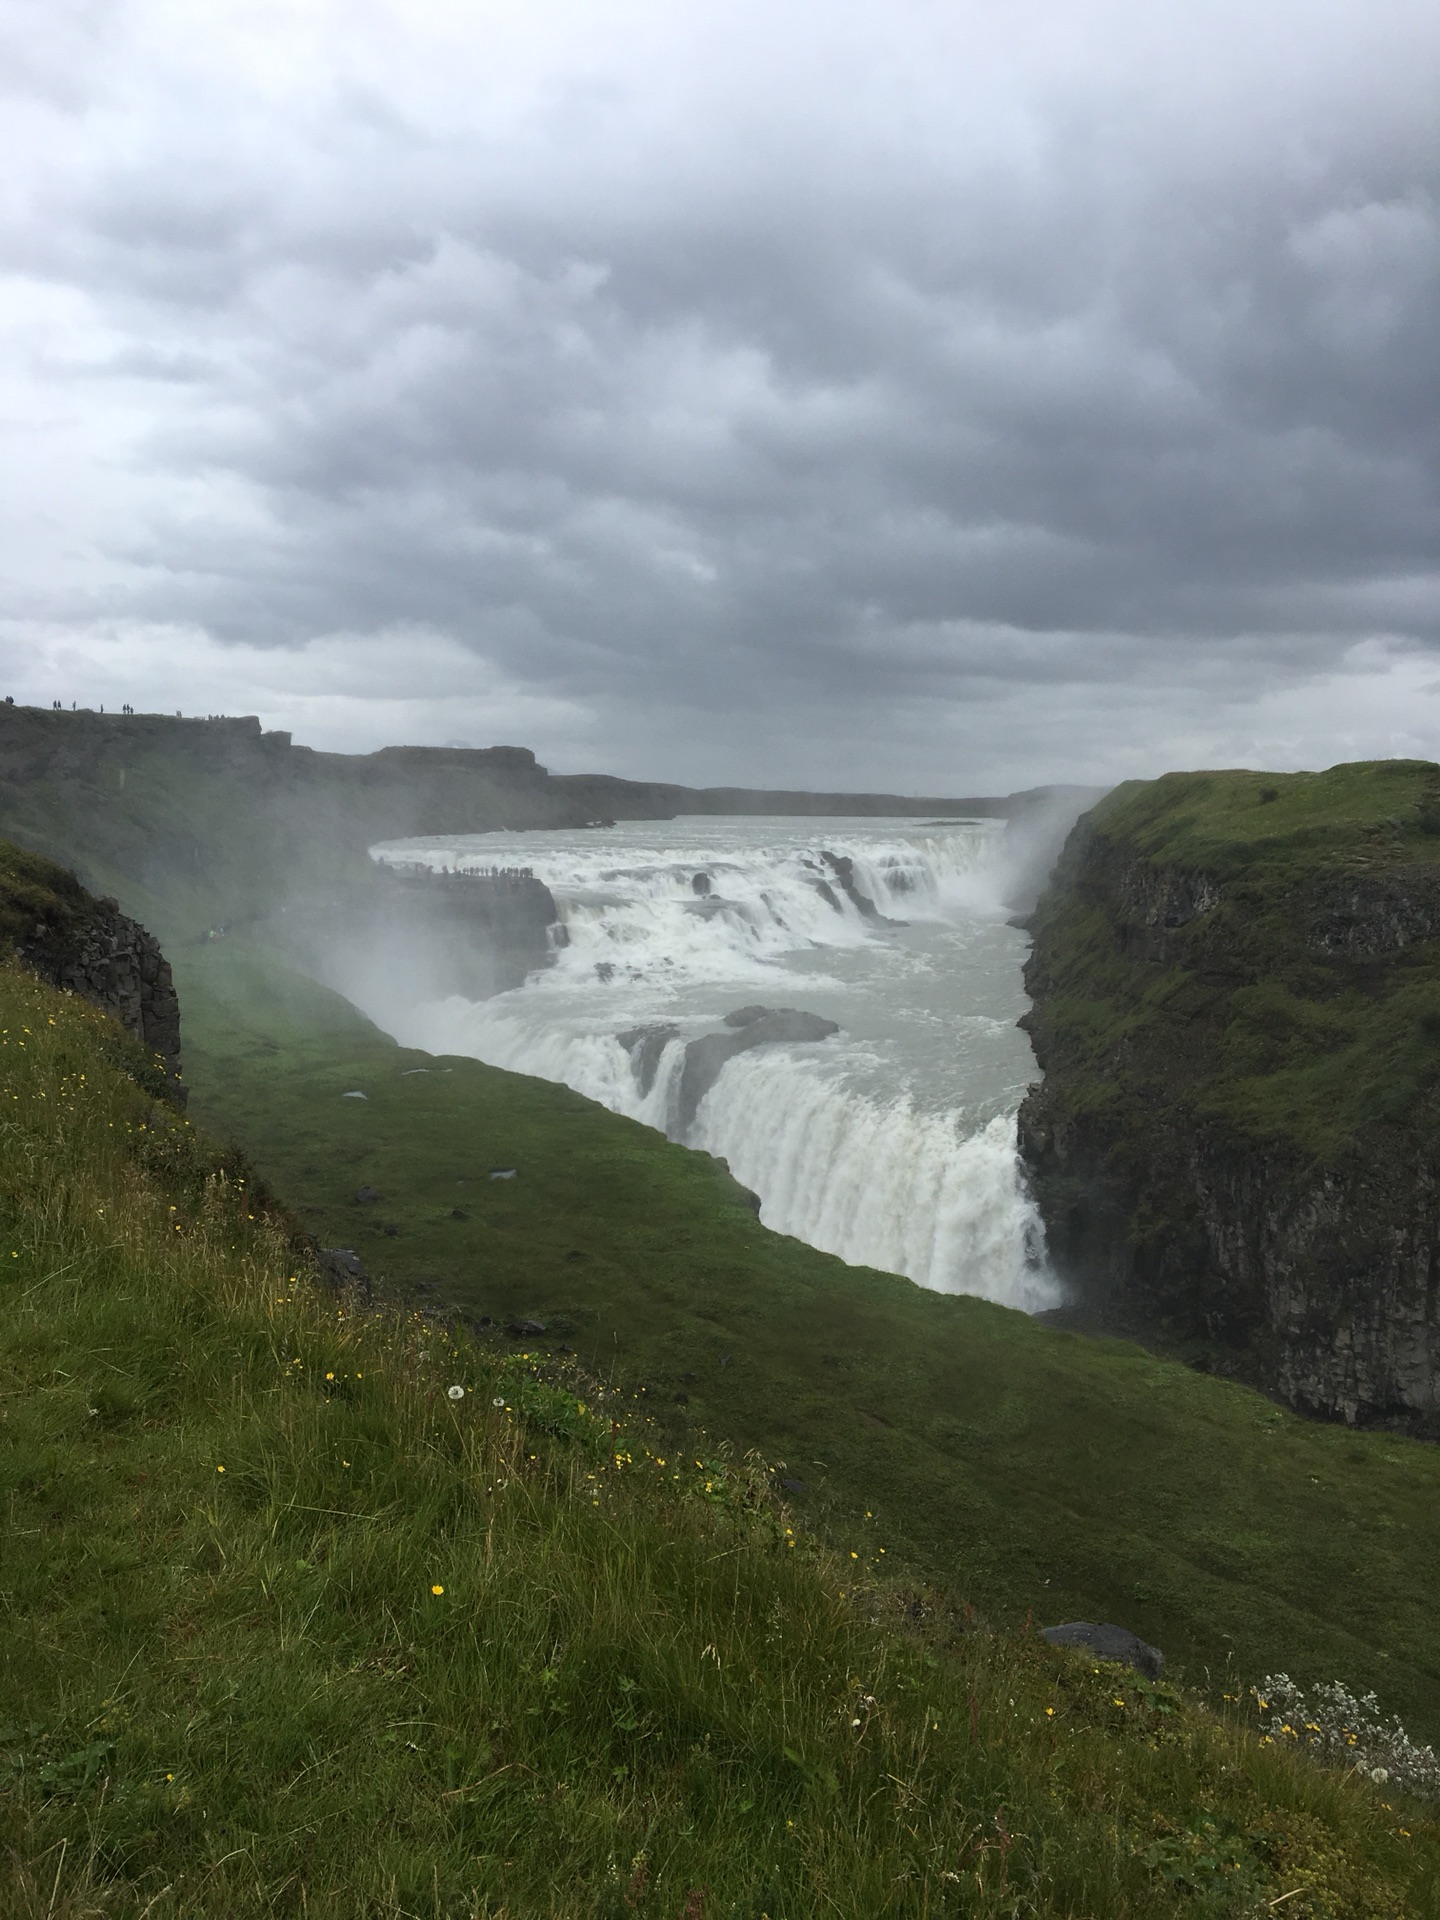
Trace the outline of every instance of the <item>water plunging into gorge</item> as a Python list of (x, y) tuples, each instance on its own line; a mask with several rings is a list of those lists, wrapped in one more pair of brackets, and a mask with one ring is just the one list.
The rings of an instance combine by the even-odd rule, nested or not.
[[(558, 911), (552, 964), (490, 999), (447, 998), (410, 1004), (395, 978), (345, 990), (404, 1045), (462, 1055), (562, 1082), (618, 1111), (724, 1158), (740, 1181), (760, 1195), (764, 1223), (851, 1261), (900, 1272), (936, 1290), (972, 1293), (1032, 1311), (1055, 1303), (1038, 1225), (1016, 1165), (1014, 1113), (1035, 1070), (1028, 1040), (1014, 1024), (1027, 1005), (1019, 978), (1026, 937), (1006, 923), (1000, 823), (694, 817), (600, 828), (435, 837), (387, 843), (372, 852), (383, 863), (454, 871), (526, 867), (551, 890)], [(763, 1018), (758, 1009), (797, 1009), (818, 1019), (798, 1022)]]

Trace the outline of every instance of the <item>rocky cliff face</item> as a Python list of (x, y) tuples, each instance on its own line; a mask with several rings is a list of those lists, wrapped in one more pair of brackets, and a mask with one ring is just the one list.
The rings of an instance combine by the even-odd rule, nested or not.
[(169, 966), (152, 934), (120, 911), (116, 900), (91, 896), (65, 868), (0, 842), (0, 935), (25, 964), (59, 988), (74, 992), (114, 1017), (159, 1065), (169, 1096), (183, 1104), (184, 1091), (180, 1084), (180, 1010)]
[(1423, 763), (1383, 763), (1313, 776), (1187, 775), (1121, 789), (1077, 826), (1034, 918), (1028, 1025), (1045, 1078), (1020, 1109), (1020, 1144), (1077, 1323), (1151, 1339), (1276, 1392), (1300, 1410), (1362, 1424), (1391, 1424), (1440, 1437), (1440, 852), (1431, 824), (1440, 771)]

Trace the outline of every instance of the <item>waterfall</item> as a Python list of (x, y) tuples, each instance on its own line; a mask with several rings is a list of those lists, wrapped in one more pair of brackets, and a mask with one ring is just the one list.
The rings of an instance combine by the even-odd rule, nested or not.
[[(458, 871), (524, 864), (551, 889), (558, 911), (552, 963), (519, 988), (478, 1003), (454, 997), (409, 1004), (394, 982), (381, 1005), (372, 987), (360, 1004), (407, 1046), (461, 1054), (565, 1083), (612, 1109), (725, 1158), (740, 1181), (760, 1195), (764, 1222), (852, 1262), (896, 1271), (937, 1290), (970, 1292), (1032, 1311), (1056, 1300), (1015, 1153), (1014, 1111), (1034, 1068), (1026, 1039), (1018, 1032), (1020, 936), (1005, 924), (997, 823), (756, 821), (705, 818), (586, 831), (507, 833), (390, 843), (372, 851), (377, 859)], [(708, 1034), (723, 1053), (775, 1028), (724, 1023), (746, 1007), (804, 1009), (841, 1030), (816, 1042), (759, 1044), (725, 1059), (700, 1099), (683, 1111), (677, 1098), (688, 1045)]]

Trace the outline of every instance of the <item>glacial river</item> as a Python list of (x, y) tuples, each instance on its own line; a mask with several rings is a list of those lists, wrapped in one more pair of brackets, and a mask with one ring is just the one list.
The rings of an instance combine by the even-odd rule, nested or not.
[[(691, 817), (606, 828), (419, 838), (373, 848), (374, 858), (450, 869), (528, 867), (551, 889), (561, 916), (554, 961), (516, 989), (478, 1003), (456, 997), (404, 1007), (365, 997), (365, 1010), (406, 1046), (461, 1055), (563, 1082), (612, 1108), (726, 1159), (736, 1177), (760, 1196), (764, 1223), (852, 1261), (902, 1273), (933, 1289), (974, 1294), (1031, 1311), (1056, 1303), (1036, 1217), (1017, 1168), (1014, 1114), (1036, 1069), (1027, 1037), (1014, 1024), (1027, 1005), (1020, 978), (1026, 936), (1006, 924), (1001, 823)], [(724, 1014), (755, 1006), (802, 1009), (838, 1023), (839, 1033), (813, 1043), (762, 1045), (728, 1060), (686, 1124), (676, 1098), (688, 1040), (724, 1029)]]

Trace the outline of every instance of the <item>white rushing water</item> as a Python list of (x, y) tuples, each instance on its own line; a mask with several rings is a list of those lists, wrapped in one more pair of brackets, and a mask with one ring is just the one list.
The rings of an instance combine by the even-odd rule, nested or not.
[[(1036, 1070), (1027, 1038), (1014, 1024), (1026, 1006), (1019, 976), (1025, 936), (1005, 923), (999, 823), (694, 817), (597, 829), (499, 833), (387, 842), (374, 857), (442, 869), (527, 867), (552, 890), (561, 918), (554, 963), (517, 989), (478, 1003), (457, 998), (405, 1006), (399, 987), (357, 995), (366, 1011), (407, 1046), (464, 1055), (563, 1082), (612, 1108), (725, 1158), (737, 1178), (761, 1196), (764, 1223), (852, 1261), (899, 1272), (937, 1290), (973, 1293), (1033, 1312), (1059, 1298), (1044, 1266), (1039, 1225), (1017, 1168), (1014, 1112)], [(688, 1040), (725, 1030), (722, 1016), (746, 1004), (802, 1009), (837, 1022), (841, 1031), (818, 1042), (762, 1045), (728, 1060), (686, 1125), (678, 1091)], [(859, 897), (901, 926), (868, 918)]]

